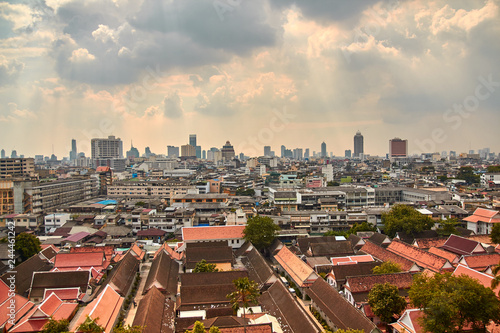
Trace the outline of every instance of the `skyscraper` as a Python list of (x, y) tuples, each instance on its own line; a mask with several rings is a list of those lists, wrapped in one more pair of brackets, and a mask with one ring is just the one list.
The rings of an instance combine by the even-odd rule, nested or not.
[(194, 147), (198, 146), (197, 145), (197, 139), (196, 134), (190, 134), (189, 137), (189, 145), (193, 146)]
[(229, 141), (228, 140), (224, 146), (223, 146), (221, 150), (222, 154), (222, 160), (225, 161), (231, 161), (235, 156), (235, 152), (233, 147)]
[(345, 150), (345, 157), (347, 158), (351, 158), (351, 150)]
[(322, 142), (321, 147), (321, 157), (326, 157), (328, 156), (327, 152), (326, 143), (324, 142)]
[(170, 158), (175, 158), (180, 156), (179, 151), (179, 147), (169, 145), (168, 147), (167, 145), (167, 156)]
[(0, 154), (1, 158), (5, 158), (6, 156), (5, 150), (3, 149), (2, 149)]
[(403, 158), (407, 157), (408, 153), (408, 144), (407, 140), (403, 140), (399, 138), (395, 138), (390, 140), (389, 141), (389, 157), (392, 158)]
[(72, 139), (71, 143), (70, 160), (71, 161), (75, 160), (77, 156), (77, 151), (76, 140), (74, 139)]
[(11, 154), (11, 158), (17, 158), (18, 156), (17, 155), (17, 151), (16, 150), (12, 150)]
[(283, 145), (281, 147), (281, 157), (284, 158), (285, 156), (286, 147)]
[(264, 146), (264, 156), (271, 156), (271, 146)]
[(99, 166), (111, 166), (112, 162), (110, 160), (123, 159), (123, 144), (120, 138), (115, 138), (115, 136), (108, 136), (108, 138), (93, 138), (91, 141), (91, 157), (93, 165), (96, 169)]
[(304, 154), (304, 159), (309, 159), (310, 155), (309, 148), (306, 148)]
[(364, 154), (364, 141), (363, 137), (360, 132), (361, 131), (357, 131), (355, 136), (354, 137), (354, 158), (359, 158), (360, 156), (360, 154)]
[(139, 158), (140, 155), (138, 149), (134, 147), (133, 148), (132, 140), (131, 142), (131, 148), (128, 152), (127, 150), (126, 156), (128, 159)]

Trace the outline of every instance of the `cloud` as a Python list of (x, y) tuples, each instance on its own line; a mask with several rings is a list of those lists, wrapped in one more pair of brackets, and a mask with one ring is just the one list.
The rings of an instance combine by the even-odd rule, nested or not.
[(182, 101), (177, 91), (165, 96), (165, 97), (163, 101), (163, 105), (164, 115), (168, 118), (177, 118), (181, 117), (184, 111), (183, 110), (182, 105)]
[(12, 102), (11, 102), (7, 104), (6, 113), (5, 115), (1, 114), (0, 115), (0, 122), (8, 122), (25, 121), (33, 119), (36, 119), (37, 117), (35, 113), (27, 109), (19, 109), (17, 104)]
[(79, 48), (79, 49), (73, 51), (70, 58), (69, 59), (70, 62), (76, 63), (80, 63), (87, 62), (95, 60), (95, 56), (91, 54), (90, 54), (88, 50), (83, 48)]
[(15, 59), (8, 60), (6, 57), (0, 55), (0, 85), (11, 84), (15, 82), (24, 68), (24, 64)]

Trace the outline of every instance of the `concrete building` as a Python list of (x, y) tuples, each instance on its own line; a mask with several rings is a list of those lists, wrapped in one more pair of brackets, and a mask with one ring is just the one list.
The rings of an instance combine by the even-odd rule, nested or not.
[(196, 156), (196, 147), (192, 145), (182, 145), (181, 148), (181, 157), (188, 158), (195, 158)]
[(64, 225), (67, 221), (71, 219), (70, 214), (66, 213), (53, 213), (55, 214), (50, 214), (45, 216), (44, 221), (45, 234), (47, 234), (52, 231)]
[(363, 155), (364, 153), (364, 139), (360, 132), (361, 131), (357, 131), (355, 136), (354, 137), (354, 158), (360, 158), (362, 153)]
[(34, 158), (2, 158), (0, 161), (0, 179), (4, 178), (20, 176), (33, 176), (35, 171), (34, 164)]
[(222, 155), (222, 159), (224, 162), (233, 160), (235, 156), (235, 152), (233, 147), (229, 141), (226, 141), (225, 145), (222, 147), (221, 151)]
[(95, 138), (91, 140), (91, 157), (94, 169), (100, 166), (108, 166), (117, 172), (124, 171), (126, 161), (123, 157), (123, 144), (120, 138), (115, 138), (115, 136), (108, 136), (108, 138)]
[(403, 140), (399, 138), (395, 138), (390, 140), (389, 141), (389, 156), (391, 159), (394, 158), (406, 158), (408, 155), (408, 142), (407, 140)]
[(167, 145), (167, 156), (170, 158), (175, 158), (180, 157), (179, 151), (179, 147), (169, 145), (168, 147)]
[(322, 142), (321, 147), (321, 157), (323, 158), (328, 156), (326, 145), (326, 143), (324, 142)]

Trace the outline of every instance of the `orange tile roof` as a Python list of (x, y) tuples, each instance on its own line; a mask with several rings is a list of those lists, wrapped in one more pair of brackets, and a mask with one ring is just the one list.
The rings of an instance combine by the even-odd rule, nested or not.
[(481, 208), (477, 208), (473, 214), (463, 219), (466, 221), (475, 223), (479, 222), (494, 223), (500, 223), (500, 212), (498, 211)]
[(364, 246), (360, 250), (361, 252), (369, 254), (381, 261), (391, 261), (400, 265), (401, 269), (404, 271), (410, 271), (415, 265), (414, 261), (400, 256), (377, 245), (369, 241), (368, 240)]
[(110, 285), (107, 285), (104, 291), (84, 309), (80, 316), (71, 329), (72, 332), (78, 332), (78, 328), (85, 320), (88, 314), (93, 319), (99, 318), (97, 323), (105, 328), (103, 333), (108, 333), (112, 330), (114, 322), (119, 314), (124, 298), (119, 295)]
[(182, 236), (184, 241), (211, 240), (239, 239), (243, 239), (243, 231), (245, 228), (245, 226), (211, 226), (207, 227), (182, 227)]
[(163, 250), (165, 250), (169, 255), (172, 259), (177, 260), (182, 260), (184, 256), (184, 252), (180, 253), (174, 251), (166, 242), (162, 244), (162, 245), (155, 253), (154, 258)]
[(54, 267), (57, 268), (63, 268), (94, 267), (98, 267), (102, 266), (105, 260), (104, 252), (94, 252), (92, 253), (58, 253), (55, 258)]
[(429, 248), (428, 252), (434, 254), (438, 256), (446, 259), (451, 263), (457, 263), (459, 258), (459, 256), (455, 254), (439, 248), (435, 247), (430, 247), (432, 248)]
[(353, 255), (355, 256), (337, 257), (332, 257), (331, 260), (332, 264), (335, 265), (349, 264), (350, 263), (355, 264), (361, 262), (373, 262), (374, 258), (370, 255)]
[(500, 262), (500, 253), (490, 253), (492, 254), (474, 255), (467, 255), (462, 257), (460, 263), (469, 267), (470, 268), (480, 271), (484, 270), (490, 266), (498, 265)]
[(314, 282), (318, 277), (314, 270), (300, 259), (294, 254), (285, 246), (274, 256), (274, 257), (285, 271), (286, 271), (299, 287), (304, 287), (306, 284)]
[(370, 291), (376, 284), (382, 284), (387, 282), (395, 286), (399, 289), (410, 289), (412, 282), (412, 274), (408, 272), (403, 272), (399, 273), (385, 274), (375, 275), (353, 276), (346, 278), (346, 287), (353, 293), (361, 293)]
[[(16, 318), (22, 318), (25, 314), (31, 310), (35, 303), (29, 301), (24, 297), (17, 294), (13, 297), (16, 305), (15, 313)], [(8, 329), (13, 326), (7, 322), (9, 318), (10, 310), (8, 307), (10, 304), (9, 298), (0, 305), (0, 326), (3, 326), (5, 323), (5, 328)]]
[[(475, 270), (460, 264), (459, 264), (451, 275), (456, 276), (465, 275), (471, 277), (479, 281), (483, 286), (487, 288), (491, 288), (491, 282), (493, 279), (493, 277), (484, 273), (479, 272)], [(494, 289), (495, 294), (498, 295), (500, 290), (500, 285)]]
[(421, 267), (426, 268), (432, 271), (439, 272), (444, 269), (450, 269), (453, 267), (447, 259), (446, 259), (407, 244), (398, 240), (399, 239), (394, 239), (391, 243), (386, 249), (407, 259), (412, 260)]
[(443, 245), (446, 242), (447, 238), (441, 237), (439, 238), (429, 238), (415, 239), (412, 245), (417, 247), (421, 249), (428, 249), (432, 247), (439, 247)]

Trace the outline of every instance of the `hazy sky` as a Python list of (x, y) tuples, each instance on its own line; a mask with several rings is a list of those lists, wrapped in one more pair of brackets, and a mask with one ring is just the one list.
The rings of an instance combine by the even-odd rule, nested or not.
[(353, 149), (353, 137), (358, 129), (364, 134), (365, 154), (382, 155), (388, 152), (388, 140), (395, 137), (408, 139), (410, 153), (449, 150), (460, 152), (487, 147), (500, 153), (500, 1), (424, 1), (240, 0), (27, 0), (0, 3), (0, 145), (9, 155), (12, 149), (28, 156), (55, 152), (58, 157), (68, 156), (72, 138), (77, 140), (78, 150), (90, 155), (90, 138), (114, 135), (124, 140), (124, 150), (129, 150), (131, 139), (142, 154), (148, 145), (153, 152), (165, 154), (167, 145), (186, 145), (190, 133), (196, 133), (201, 148), (220, 147), (229, 139), (237, 151), (252, 155), (262, 154), (262, 146), (269, 145), (278, 153), (281, 144), (318, 151), (323, 140), (335, 155), (343, 155), (345, 149)]

